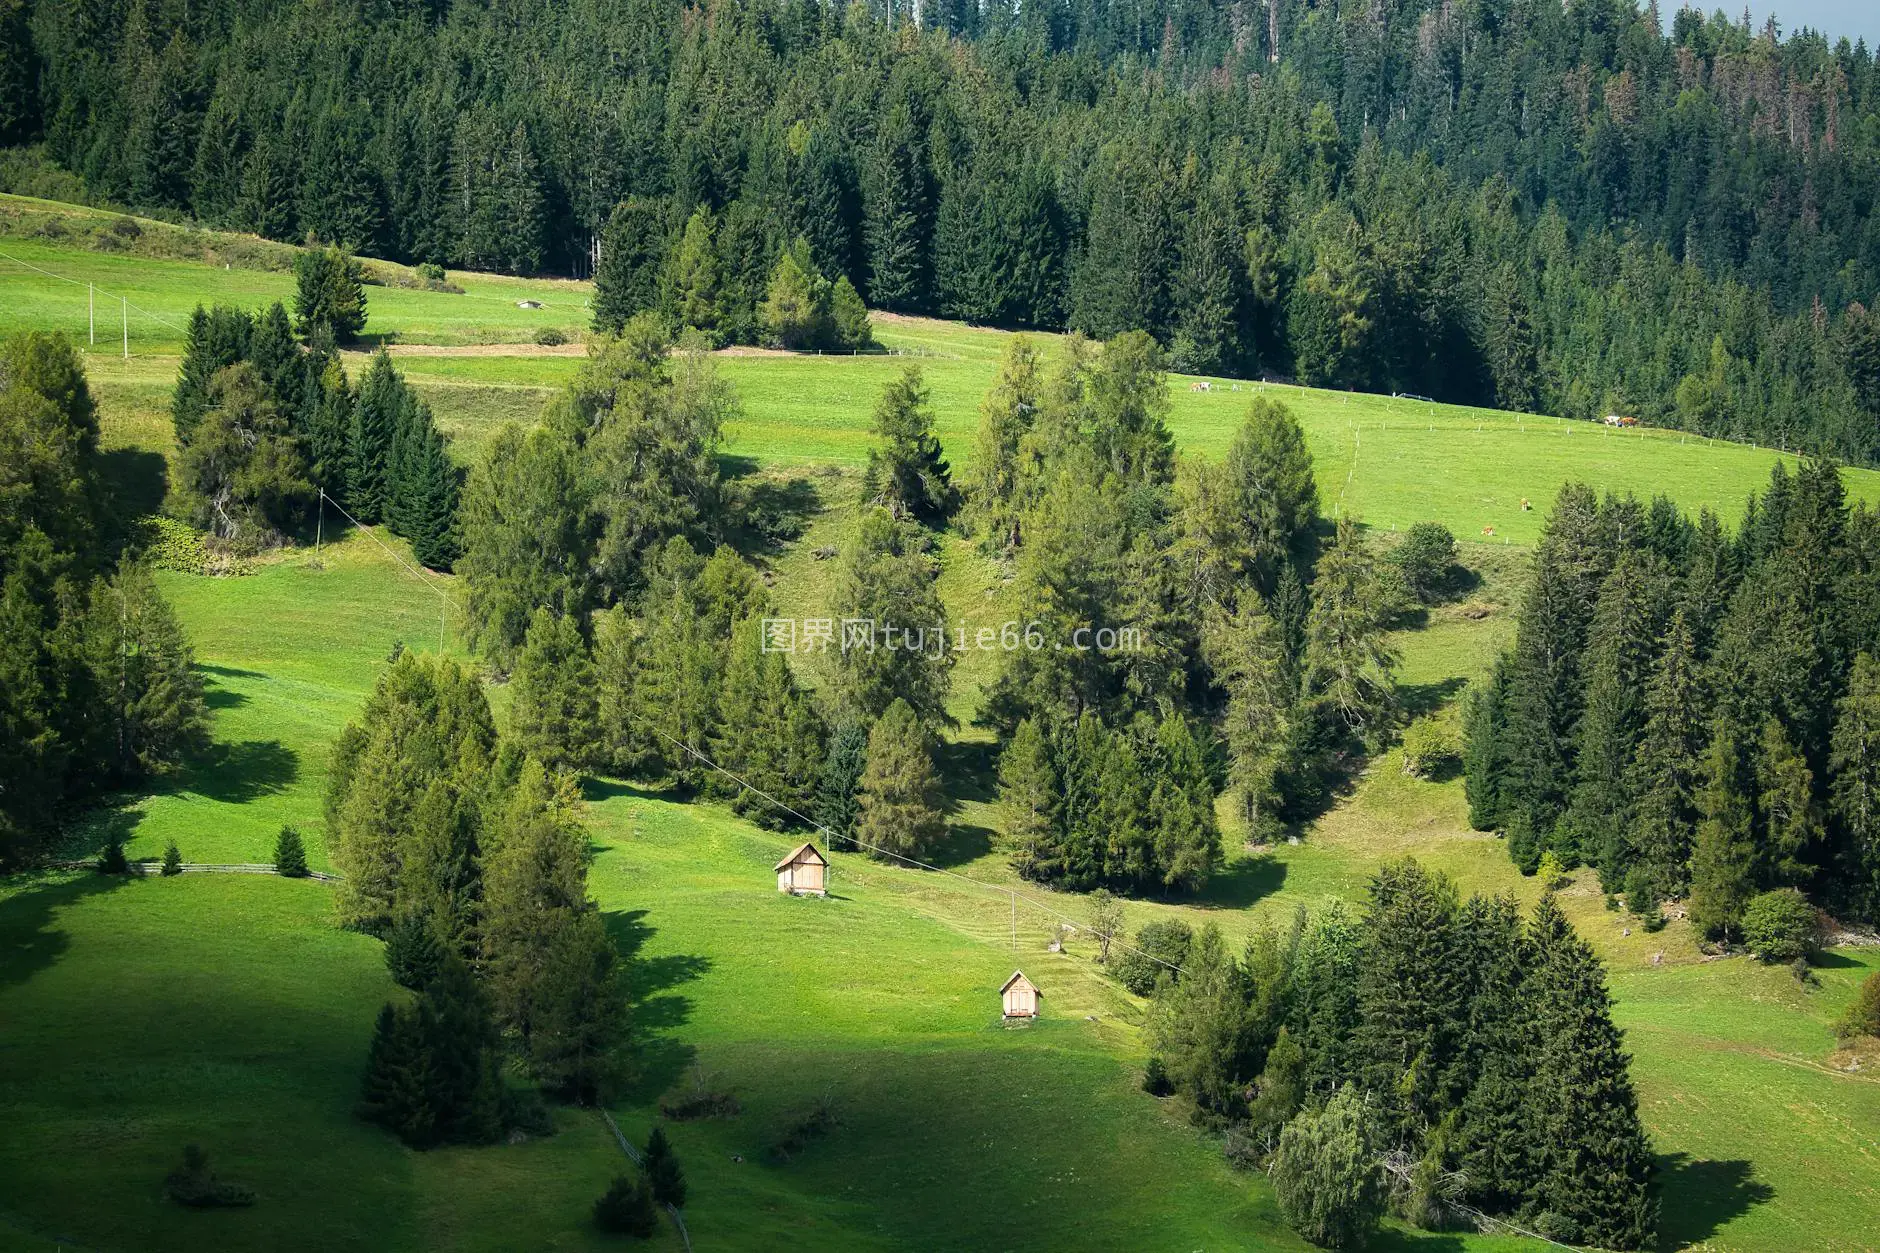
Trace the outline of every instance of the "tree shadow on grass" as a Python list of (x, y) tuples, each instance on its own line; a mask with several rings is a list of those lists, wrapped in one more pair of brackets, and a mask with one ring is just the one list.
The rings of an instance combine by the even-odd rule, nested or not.
[(633, 1026), (633, 1080), (623, 1098), (634, 1103), (646, 1103), (670, 1088), (692, 1063), (696, 1049), (671, 1034), (690, 1020), (692, 1000), (672, 990), (703, 975), (712, 968), (711, 958), (702, 955), (670, 954), (647, 957), (641, 952), (655, 930), (646, 921), (646, 910), (608, 912), (603, 919), (626, 964), (629, 1002)]
[(972, 740), (942, 742), (936, 747), (936, 766), (947, 795), (954, 801), (990, 802), (996, 799), (996, 776), (999, 745), (993, 741)]
[(1199, 909), (1244, 909), (1279, 891), (1283, 885), (1288, 871), (1287, 864), (1271, 854), (1261, 854), (1231, 862), (1210, 878), (1206, 887), (1185, 902)]
[(1753, 1164), (1744, 1160), (1698, 1160), (1679, 1152), (1659, 1158), (1663, 1203), (1659, 1229), (1660, 1247), (1671, 1249), (1700, 1245), (1715, 1235), (1726, 1223), (1773, 1199), (1775, 1189), (1753, 1177)]
[(209, 799), (233, 803), (244, 803), (284, 789), (299, 777), (299, 757), (278, 740), (254, 740), (234, 743), (215, 743), (202, 755), (191, 761), (172, 790), (189, 791)]
[(991, 851), (994, 832), (985, 827), (971, 824), (950, 823), (942, 840), (923, 859), (937, 866), (944, 867), (957, 865), (975, 860)]
[[(69, 935), (56, 927), (56, 915), (63, 909), (93, 895), (114, 890), (128, 881), (126, 876), (80, 872), (75, 876), (22, 887), (0, 898), (0, 987), (24, 983), (53, 964), (69, 949)], [(10, 888), (29, 881), (30, 875), (0, 882)]]
[(581, 782), (582, 798), (589, 803), (599, 803), (615, 799), (657, 800), (671, 802), (683, 799), (673, 791), (615, 778), (584, 776)]
[(1467, 680), (1460, 676), (1452, 676), (1433, 683), (1399, 685), (1398, 691), (1404, 710), (1413, 717), (1433, 714), (1453, 699), (1467, 685)]

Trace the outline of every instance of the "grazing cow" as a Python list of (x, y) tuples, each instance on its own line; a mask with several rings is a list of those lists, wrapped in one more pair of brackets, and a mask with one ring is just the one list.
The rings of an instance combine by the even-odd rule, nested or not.
[(1495, 533), (1493, 525), (1489, 525), (1482, 528), (1482, 535), (1492, 537)]
[(1211, 382), (1204, 380), (1191, 382), (1190, 392), (1207, 392), (1211, 391)]

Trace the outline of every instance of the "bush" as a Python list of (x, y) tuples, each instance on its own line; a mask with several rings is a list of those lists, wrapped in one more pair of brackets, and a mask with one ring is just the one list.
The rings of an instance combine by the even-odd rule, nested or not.
[(182, 874), (183, 863), (179, 848), (175, 841), (171, 840), (167, 845), (163, 854), (161, 866), (161, 873), (165, 878)]
[(1542, 853), (1534, 873), (1545, 889), (1556, 889), (1565, 885), (1568, 877), (1565, 865), (1556, 853), (1550, 849)]
[(643, 1181), (637, 1181), (626, 1175), (619, 1175), (593, 1206), (593, 1221), (602, 1232), (648, 1239), (657, 1232), (658, 1220), (651, 1191)]
[(533, 338), (535, 345), (549, 347), (562, 346), (568, 342), (566, 334), (558, 328), (552, 327), (543, 327), (536, 331)]
[(434, 290), (442, 289), (447, 285), (446, 272), (441, 265), (431, 262), (420, 263), (416, 268), (416, 273), (421, 282), (426, 288)]
[(1145, 1065), (1141, 1083), (1142, 1090), (1152, 1096), (1160, 1098), (1172, 1095), (1175, 1089), (1162, 1058), (1158, 1055), (1152, 1054)]
[(1254, 1129), (1245, 1123), (1237, 1123), (1228, 1129), (1223, 1139), (1222, 1149), (1224, 1157), (1231, 1167), (1242, 1171), (1252, 1171), (1258, 1168), (1264, 1156), (1264, 1150)]
[(840, 1123), (832, 1098), (825, 1093), (807, 1111), (793, 1119), (770, 1150), (771, 1157), (777, 1162), (786, 1163), (792, 1160), (812, 1143), (830, 1134)]
[(182, 1164), (165, 1178), (166, 1193), (173, 1202), (193, 1208), (244, 1207), (253, 1204), (253, 1193), (249, 1189), (217, 1179), (210, 1168), (206, 1153), (196, 1144), (185, 1146)]
[(1321, 1109), (1309, 1109), (1296, 1116), (1282, 1131), (1272, 1165), (1272, 1176), (1280, 1208), (1288, 1223), (1305, 1239), (1324, 1248), (1343, 1249), (1361, 1247), (1377, 1229), (1384, 1206), (1385, 1191), (1380, 1164), (1378, 1138), (1368, 1106), (1349, 1085)]
[(188, 574), (204, 574), (209, 571), (211, 561), (204, 533), (180, 520), (161, 515), (153, 515), (142, 520), (136, 539), (137, 545), (155, 568)]
[(1454, 537), (1448, 529), (1434, 522), (1420, 522), (1410, 528), (1403, 541), (1391, 554), (1391, 560), (1402, 573), (1407, 588), (1421, 603), (1429, 604), (1453, 586), (1457, 552)]
[(1161, 975), (1168, 973), (1173, 979), (1174, 973), (1168, 967), (1183, 965), (1193, 938), (1193, 931), (1186, 923), (1173, 919), (1151, 922), (1138, 930), (1133, 947), (1112, 953), (1112, 967), (1118, 979), (1132, 992), (1140, 996), (1152, 994)]
[(130, 869), (121, 840), (112, 839), (99, 854), (96, 868), (98, 873), (119, 875), (128, 874)]
[(284, 825), (278, 835), (274, 852), (274, 862), (277, 873), (286, 877), (303, 877), (309, 874), (303, 841), (297, 829), (291, 825)]
[(1403, 734), (1404, 772), (1418, 779), (1428, 780), (1442, 776), (1460, 760), (1461, 746), (1456, 731), (1448, 722), (1433, 718), (1424, 718), (1411, 723)]
[(1767, 963), (1788, 963), (1814, 955), (1820, 944), (1820, 921), (1818, 912), (1799, 891), (1793, 888), (1783, 888), (1761, 894), (1752, 899), (1745, 911), (1742, 926), (1746, 947)]
[(1880, 971), (1868, 976), (1862, 984), (1854, 1000), (1836, 1025), (1836, 1034), (1844, 1039), (1862, 1036), (1880, 1036)]

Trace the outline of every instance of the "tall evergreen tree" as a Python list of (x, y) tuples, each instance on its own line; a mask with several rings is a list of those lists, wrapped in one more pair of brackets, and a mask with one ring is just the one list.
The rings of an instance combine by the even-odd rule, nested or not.
[(930, 857), (946, 831), (940, 786), (934, 769), (930, 739), (912, 707), (905, 700), (895, 699), (869, 732), (867, 760), (859, 785), (854, 839), (875, 856), (897, 855), (917, 859)]
[(934, 430), (934, 417), (919, 365), (908, 365), (884, 390), (873, 414), (873, 428), (879, 444), (871, 450), (868, 474), (878, 493), (876, 498), (895, 519), (912, 518), (935, 523), (944, 522), (959, 500)]
[(534, 614), (511, 675), (510, 732), (519, 748), (553, 770), (578, 765), (589, 759), (596, 718), (595, 678), (588, 648), (574, 619), (539, 606)]

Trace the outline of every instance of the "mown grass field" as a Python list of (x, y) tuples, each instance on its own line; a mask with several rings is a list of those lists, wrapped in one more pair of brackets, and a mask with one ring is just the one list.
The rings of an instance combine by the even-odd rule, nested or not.
[[(965, 724), (945, 758), (956, 806), (948, 866), (983, 885), (838, 856), (831, 901), (780, 899), (769, 867), (791, 843), (710, 805), (680, 806), (608, 781), (590, 787), (594, 891), (633, 959), (645, 1049), (642, 1081), (617, 1112), (629, 1134), (644, 1134), (661, 1092), (701, 1071), (744, 1101), (740, 1118), (670, 1128), (693, 1182), (687, 1219), (699, 1248), (1295, 1249), (1263, 1181), (1230, 1172), (1213, 1146), (1135, 1088), (1142, 1008), (1091, 965), (1088, 944), (1045, 954), (1046, 909), (999, 894), (1002, 886), (1077, 918), (1081, 901), (1018, 883), (998, 847), (984, 734)], [(590, 1248), (585, 1209), (620, 1163), (597, 1118), (568, 1111), (552, 1140), (414, 1155), (350, 1116), (371, 1017), (390, 990), (375, 942), (334, 930), (322, 886), (267, 878), (191, 876), (121, 883), (57, 874), (0, 885), (0, 1250), (58, 1235), (96, 1249)], [(1839, 953), (1807, 989), (1782, 970), (1700, 958), (1682, 925), (1631, 935), (1584, 876), (1565, 896), (1573, 920), (1607, 958), (1648, 1125), (1665, 1160), (1666, 1247), (1869, 1249), (1880, 1226), (1880, 1085), (1827, 1065), (1831, 1023), (1876, 955)], [(447, 577), (419, 582), (365, 534), (350, 533), (318, 554), (288, 551), (238, 579), (161, 575), (209, 679), (216, 749), (159, 790), (100, 810), (73, 834), (74, 855), (122, 832), (133, 856), (155, 857), (172, 837), (191, 861), (266, 860), (283, 821), (303, 827), (315, 865), (327, 864), (319, 827), (328, 748), (397, 643), (457, 647)], [(1736, 513), (1774, 453), (1415, 403), (1279, 388), (1307, 425), (1325, 501), (1385, 530), (1433, 516), (1455, 529), (1481, 585), (1400, 638), (1407, 703), (1442, 718), (1509, 635), (1530, 541), (1556, 484), (1570, 477)], [(1232, 849), (1227, 867), (1199, 901), (1131, 903), (1131, 925), (1171, 912), (1239, 936), (1337, 896), (1356, 900), (1380, 859), (1411, 852), (1472, 888), (1535, 897), (1494, 838), (1467, 830), (1460, 782), (1411, 780), (1387, 753), (1297, 845)], [(746, 410), (726, 450), (762, 473), (807, 478), (820, 502), (800, 540), (766, 557), (780, 614), (827, 613), (837, 564), (813, 555), (846, 536), (873, 397), (901, 360), (724, 356)], [(503, 418), (526, 418), (579, 364), (568, 356), (409, 356), (400, 361), (471, 454)], [(166, 355), (90, 358), (115, 479), (132, 510), (159, 502), (175, 345)], [(961, 464), (1002, 337), (946, 324), (883, 319), (883, 342), (922, 357), (949, 454)], [(124, 265), (154, 302), (223, 298), (223, 282), (279, 295), (286, 275), (46, 248), (46, 268)], [(193, 1215), (161, 1201), (160, 1178), (191, 1138), (261, 1197), (252, 1211)], [(1003, 568), (954, 535), (943, 540), (942, 594), (968, 629), (1013, 617)], [(407, 322), (373, 289), (373, 329), (448, 344), (526, 335), (453, 318), (449, 294), (415, 293)], [(1174, 423), (1185, 448), (1223, 449), (1249, 397), (1224, 381), (1205, 394), (1173, 380)], [(1027, 1030), (999, 1027), (995, 987), (1017, 964), (1045, 988), (1045, 1018)], [(827, 1094), (841, 1124), (792, 1163), (767, 1159), (786, 1126)], [(0, 259), (0, 329), (57, 324), (52, 304), (22, 305), (15, 271)], [(967, 725), (997, 657), (973, 651), (956, 668), (952, 712)], [(1386, 1247), (1489, 1250), (1521, 1241), (1394, 1232)], [(1853, 494), (1880, 500), (1880, 475), (1849, 474)]]

